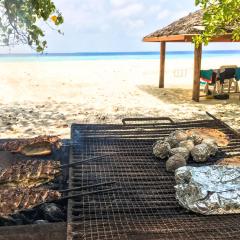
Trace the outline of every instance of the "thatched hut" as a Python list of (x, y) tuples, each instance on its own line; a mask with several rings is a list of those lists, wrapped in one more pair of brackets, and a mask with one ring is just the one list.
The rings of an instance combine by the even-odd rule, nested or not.
[[(144, 37), (143, 42), (161, 42), (160, 67), (160, 74), (159, 87), (164, 89), (164, 78), (165, 60), (166, 46), (166, 42), (192, 42), (193, 36), (200, 34), (204, 30), (203, 21), (203, 10), (198, 10), (197, 12), (191, 13), (187, 16), (180, 19), (163, 28), (152, 33)], [(194, 78), (192, 99), (199, 102), (200, 90), (200, 72), (201, 68), (202, 48), (201, 44), (198, 48), (195, 44), (194, 59)], [(231, 28), (229, 29), (229, 33), (225, 35), (221, 36), (217, 36), (212, 39), (211, 38), (211, 42), (232, 42)]]

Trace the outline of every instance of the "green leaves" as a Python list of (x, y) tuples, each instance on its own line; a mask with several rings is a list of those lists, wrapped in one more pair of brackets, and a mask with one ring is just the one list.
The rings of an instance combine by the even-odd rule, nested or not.
[(214, 37), (223, 35), (228, 34), (232, 34), (232, 39), (236, 41), (240, 39), (240, 0), (195, 0), (195, 4), (203, 9), (204, 13), (203, 19), (203, 23), (205, 27), (205, 29), (200, 36), (195, 37), (194, 40), (197, 44), (201, 43), (208, 44), (210, 40)]
[[(57, 27), (63, 23), (64, 21), (63, 17), (54, 4), (52, 0), (0, 0), (0, 12), (2, 16), (0, 18), (0, 33), (1, 37), (0, 39), (3, 45), (8, 45), (10, 46), (18, 44), (28, 44), (38, 52), (42, 52), (47, 48), (47, 43), (44, 39), (44, 33), (40, 26), (41, 22), (47, 22), (48, 25), (52, 25)], [(56, 16), (56, 21), (52, 21), (52, 16)], [(58, 29), (56, 29), (57, 32), (62, 32)]]

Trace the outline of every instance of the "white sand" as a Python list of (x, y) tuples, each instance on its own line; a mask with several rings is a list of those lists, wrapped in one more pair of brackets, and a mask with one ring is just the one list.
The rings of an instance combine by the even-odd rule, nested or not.
[[(57, 134), (63, 137), (70, 137), (70, 124), (74, 122), (83, 123), (121, 123), (121, 119), (125, 117), (162, 116), (168, 116), (174, 119), (206, 118), (205, 111), (208, 111), (230, 124), (234, 129), (239, 129), (240, 117), (239, 98), (238, 94), (233, 96), (227, 101), (204, 100), (199, 103), (191, 102), (192, 74), (192, 60), (174, 60), (167, 60), (166, 73), (166, 89), (158, 89), (159, 60), (137, 60), (91, 61), (27, 62), (0, 62), (1, 83), (0, 90), (0, 120), (1, 138), (12, 137), (24, 137), (42, 134)], [(240, 62), (240, 58), (230, 60), (224, 59), (211, 59), (203, 62), (203, 68), (216, 67), (225, 64), (235, 64)]]

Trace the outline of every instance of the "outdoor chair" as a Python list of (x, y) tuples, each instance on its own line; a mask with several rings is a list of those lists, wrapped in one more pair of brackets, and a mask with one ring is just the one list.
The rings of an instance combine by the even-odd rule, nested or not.
[[(201, 70), (200, 75), (201, 79), (199, 80), (204, 83), (205, 83), (204, 94), (205, 92), (208, 96), (210, 92), (212, 94), (210, 95), (215, 95), (219, 90), (220, 88), (217, 82), (217, 70), (210, 69), (208, 70)], [(212, 93), (209, 89), (210, 86), (213, 86), (213, 90)]]
[(235, 77), (236, 73), (237, 66), (235, 65), (228, 65), (226, 66), (221, 66), (219, 72), (219, 82), (221, 87), (221, 91), (219, 92), (223, 93), (225, 88), (226, 88), (228, 93), (230, 93), (232, 86), (233, 83), (234, 85), (234, 92), (238, 92), (239, 90), (238, 82)]

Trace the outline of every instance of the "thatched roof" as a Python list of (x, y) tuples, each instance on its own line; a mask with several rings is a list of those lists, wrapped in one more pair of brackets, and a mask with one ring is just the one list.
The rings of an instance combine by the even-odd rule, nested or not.
[[(203, 22), (203, 18), (204, 12), (203, 10), (199, 10), (197, 11), (189, 14), (189, 15), (182, 18), (161, 29), (154, 32), (148, 35), (143, 38), (143, 41), (148, 42), (192, 42), (192, 37), (203, 32), (205, 28)], [(225, 26), (223, 30), (225, 31), (225, 34), (221, 35), (217, 35), (210, 40), (212, 42), (240, 42), (240, 40), (233, 40), (232, 37), (232, 33), (235, 27), (231, 26)]]
[(191, 13), (187, 16), (182, 18), (159, 30), (155, 31), (155, 32), (150, 34), (143, 38), (150, 38), (166, 36), (177, 35), (186, 35), (188, 34), (192, 35), (201, 33), (202, 27), (203, 12), (202, 10), (198, 10), (197, 12)]

